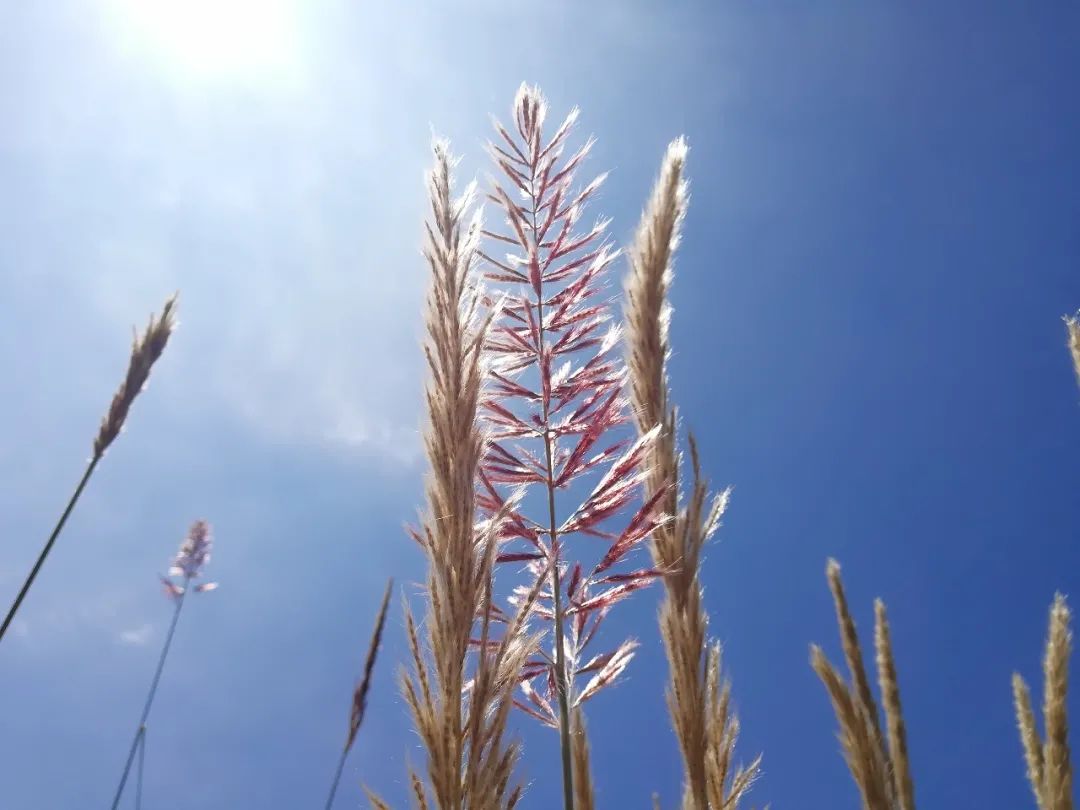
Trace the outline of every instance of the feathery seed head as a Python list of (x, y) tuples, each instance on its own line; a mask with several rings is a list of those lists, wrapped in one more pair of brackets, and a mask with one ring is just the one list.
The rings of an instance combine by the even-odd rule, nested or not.
[(182, 576), (189, 579), (199, 576), (202, 568), (209, 561), (212, 542), (209, 524), (202, 520), (193, 523), (178, 552), (169, 573), (174, 576)]
[(1068, 733), (1067, 702), (1068, 674), (1068, 659), (1071, 653), (1070, 612), (1061, 594), (1056, 594), (1050, 610), (1049, 627), (1043, 664), (1044, 683), (1043, 710), (1044, 739), (1040, 738), (1028, 686), (1019, 674), (1014, 673), (1012, 679), (1014, 704), (1028, 778), (1039, 810), (1073, 810), (1073, 775)]
[(880, 711), (871, 691), (860, 645), (840, 575), (840, 565), (833, 559), (828, 559), (826, 574), (833, 598), (844, 654), (852, 681), (847, 683), (816, 645), (811, 647), (811, 665), (825, 686), (836, 714), (843, 753), (860, 793), (866, 810), (914, 810), (914, 793), (909, 761), (905, 726), (902, 715), (897, 674), (884, 602), (875, 600), (875, 646), (879, 684), (884, 705), (886, 732), (882, 732), (879, 716)]
[[(486, 360), (482, 348), (489, 335), (490, 315), (484, 316), (480, 306), (488, 299), (478, 285), (475, 267), (482, 224), (478, 214), (468, 215), (473, 199), (472, 185), (458, 198), (453, 197), (453, 157), (446, 142), (434, 143), (435, 165), (427, 177), (430, 207), (424, 251), (430, 272), (425, 318), (427, 331), (424, 349), (428, 364), (426, 450), (430, 468), (427, 484), (427, 502), (419, 528), (411, 533), (424, 549), (428, 564), (426, 591), (428, 610), (422, 631), (407, 609), (405, 618), (413, 671), (401, 678), (402, 691), (427, 754), (427, 786), (417, 773), (411, 776), (417, 806), (428, 807), (428, 789), (435, 808), (478, 807), (507, 810), (520, 794), (511, 783), (511, 772), (518, 756), (516, 744), (505, 742), (506, 719), (511, 709), (516, 673), (533, 648), (522, 617), (494, 615), (490, 589), (491, 572), (509, 509), (517, 502), (510, 496), (504, 506), (478, 516), (475, 494), (479, 465), (487, 440), (476, 414), (485, 395)], [(498, 640), (490, 631), (494, 620), (505, 626)]]
[(1076, 315), (1064, 317), (1068, 338), (1068, 345), (1077, 377), (1078, 383), (1080, 383), (1080, 311)]
[(132, 403), (145, 387), (152, 367), (161, 355), (175, 327), (175, 308), (177, 295), (173, 294), (166, 302), (159, 317), (152, 316), (142, 336), (135, 335), (125, 379), (115, 394), (94, 442), (93, 450), (95, 458), (101, 457), (123, 428)]
[(387, 584), (377, 617), (374, 631), (369, 646), (366, 658), (362, 677), (354, 692), (350, 714), (348, 734), (345, 745), (346, 751), (352, 747), (363, 720), (377, 655), (381, 644), (393, 582), (392, 578)]
[(669, 299), (673, 262), (688, 201), (687, 185), (684, 175), (687, 148), (685, 139), (679, 137), (669, 145), (650, 199), (642, 215), (629, 256), (630, 266), (625, 286), (626, 351), (633, 418), (640, 436), (653, 436), (643, 463), (646, 500), (655, 503), (660, 516), (653, 528), (651, 548), (655, 571), (660, 573), (667, 594), (660, 609), (661, 634), (669, 662), (668, 706), (683, 758), (685, 778), (683, 806), (687, 810), (736, 810), (758, 773), (760, 757), (744, 768), (733, 767), (739, 721), (730, 708), (730, 686), (721, 675), (719, 646), (708, 641), (708, 616), (703, 605), (700, 572), (702, 549), (719, 524), (728, 501), (730, 489), (711, 497), (702, 477), (694, 438), (689, 436), (692, 480), (687, 492), (680, 490), (680, 457), (676, 442), (677, 421), (668, 386), (666, 366), (670, 354), (669, 329), (672, 310)]

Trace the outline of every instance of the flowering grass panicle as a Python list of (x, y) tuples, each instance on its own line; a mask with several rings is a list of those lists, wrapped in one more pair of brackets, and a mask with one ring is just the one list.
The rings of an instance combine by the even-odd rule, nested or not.
[(0, 626), (0, 640), (2, 640), (57, 540), (75, 506), (107, 449), (122, 430), (133, 402), (145, 386), (152, 368), (161, 355), (175, 327), (175, 313), (176, 295), (167, 300), (159, 317), (152, 316), (142, 336), (135, 335), (125, 378), (115, 394), (93, 444), (93, 452), (79, 481)]
[(664, 572), (665, 597), (660, 608), (661, 634), (669, 662), (668, 705), (684, 761), (684, 808), (690, 810), (735, 809), (758, 773), (760, 757), (744, 768), (734, 768), (734, 750), (740, 723), (730, 709), (730, 687), (720, 676), (720, 646), (708, 641), (708, 617), (703, 604), (700, 570), (703, 546), (716, 529), (728, 502), (728, 490), (710, 499), (692, 436), (690, 440), (693, 477), (688, 502), (680, 508), (679, 465), (676, 409), (671, 405), (666, 366), (670, 354), (669, 327), (671, 313), (669, 290), (673, 277), (672, 264), (688, 202), (687, 184), (684, 176), (687, 148), (682, 137), (669, 144), (652, 196), (642, 215), (629, 256), (630, 270), (626, 284), (627, 349), (632, 409), (640, 436), (660, 427), (660, 433), (647, 452), (646, 498), (656, 498), (664, 514), (672, 518), (655, 526), (650, 546), (656, 568)]
[(914, 810), (914, 792), (891, 638), (884, 605), (879, 599), (875, 603), (875, 641), (879, 686), (883, 699), (888, 738), (881, 729), (878, 707), (872, 693), (854, 621), (850, 612), (840, 576), (839, 564), (830, 559), (826, 573), (833, 598), (845, 658), (852, 682), (846, 682), (815, 644), (811, 649), (811, 664), (829, 694), (840, 727), (839, 736), (843, 753), (861, 795), (864, 810)]
[[(632, 441), (617, 436), (614, 429), (625, 423), (624, 368), (616, 350), (620, 339), (605, 295), (606, 275), (619, 254), (606, 237), (608, 219), (581, 227), (583, 211), (604, 180), (604, 174), (579, 187), (574, 176), (593, 146), (592, 139), (566, 157), (568, 139), (579, 114), (575, 108), (548, 138), (544, 131), (547, 103), (537, 88), (521, 85), (513, 104), (514, 134), (496, 121), (497, 140), (488, 149), (502, 176), (488, 195), (504, 215), (504, 229), (483, 231), (488, 243), (481, 254), (486, 279), (504, 295), (493, 307), (495, 320), (485, 346), (492, 360), (490, 392), (482, 409), (492, 433), (481, 468), (480, 506), (490, 515), (505, 508), (508, 490), (524, 489), (537, 494), (508, 509), (499, 562), (524, 565), (533, 581), (518, 588), (518, 597), (543, 582), (534, 613), (553, 627), (552, 650), (531, 657), (522, 673), (521, 709), (560, 732), (565, 806), (574, 807), (571, 711), (617, 680), (633, 656), (637, 643), (630, 638), (598, 654), (590, 651), (603, 619), (615, 604), (649, 583), (659, 572), (649, 567), (627, 570), (620, 565), (660, 522), (655, 499), (639, 502), (643, 460), (656, 431)], [(570, 555), (566, 543), (572, 538), (591, 543), (599, 560), (586, 562), (587, 554)], [(591, 475), (597, 483), (579, 500), (577, 491)], [(562, 508), (563, 497), (573, 497), (571, 508)]]
[(151, 316), (142, 336), (135, 335), (125, 378), (116, 392), (93, 444), (94, 457), (100, 457), (120, 433), (125, 423), (132, 404), (145, 387), (152, 367), (160, 357), (175, 327), (175, 315), (176, 295), (166, 301), (159, 317)]
[[(168, 595), (173, 598), (178, 598), (184, 594), (192, 581), (202, 576), (202, 570), (209, 561), (212, 547), (212, 538), (209, 525), (204, 521), (196, 521), (190, 529), (173, 560), (168, 573), (168, 577), (160, 577)], [(219, 586), (215, 581), (196, 585), (194, 590), (198, 592), (212, 591)], [(178, 584), (170, 578), (179, 576), (183, 584)]]
[[(181, 585), (166, 577), (160, 577), (165, 587), (166, 594), (174, 603), (173, 616), (129, 751), (112, 804), (113, 810), (119, 807), (136, 754), (143, 752), (147, 731), (147, 722), (175, 634), (180, 615), (189, 593), (210, 591), (217, 588), (217, 583), (202, 583), (191, 588), (191, 582), (202, 575), (203, 569), (209, 561), (212, 544), (212, 536), (209, 524), (203, 520), (197, 520), (192, 525), (183, 540), (169, 570), (170, 576), (181, 577)], [(142, 770), (143, 759), (140, 755), (136, 805), (141, 807)]]
[(1066, 316), (1064, 320), (1066, 327), (1068, 338), (1068, 346), (1076, 375), (1078, 383), (1080, 383), (1080, 313), (1070, 316)]
[(1019, 674), (1014, 674), (1012, 681), (1015, 707), (1028, 776), (1039, 810), (1073, 810), (1073, 776), (1069, 744), (1067, 711), (1068, 659), (1071, 653), (1070, 612), (1063, 597), (1058, 593), (1050, 610), (1049, 629), (1043, 666), (1044, 678), (1043, 720), (1045, 739), (1040, 739), (1027, 685)]

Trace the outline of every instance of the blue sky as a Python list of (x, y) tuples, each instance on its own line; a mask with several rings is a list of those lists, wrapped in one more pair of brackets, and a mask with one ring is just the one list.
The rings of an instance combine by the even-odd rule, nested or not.
[[(556, 113), (581, 105), (583, 130), (599, 137), (591, 168), (613, 172), (594, 211), (611, 215), (620, 241), (630, 235), (668, 140), (687, 134), (693, 195), (675, 289), (673, 388), (714, 482), (736, 486), (730, 513), (706, 563), (707, 598), (743, 719), (742, 752), (766, 755), (756, 799), (779, 808), (857, 808), (857, 796), (838, 753), (830, 707), (806, 660), (811, 640), (839, 655), (823, 564), (838, 556), (864, 633), (876, 594), (890, 607), (920, 807), (1031, 807), (1013, 728), (1008, 675), (1017, 668), (1035, 683), (1052, 593), (1080, 594), (1080, 398), (1069, 366), (1060, 316), (1080, 305), (1079, 11), (1069, 4), (716, 4), (611, 2), (392, 4), (366, 9), (349, 2), (219, 2), (219, 13), (176, 17), (177, 2), (58, 2), (7, 6), (0, 29), (0, 310), (0, 598), (11, 597), (86, 459), (98, 421), (123, 371), (130, 329), (180, 288), (182, 325), (0, 651), (0, 782), (5, 809), (63, 810), (110, 797), (170, 613), (156, 581), (192, 519), (205, 516), (217, 530), (211, 573), (223, 586), (187, 607), (152, 720), (148, 749), (147, 803), (196, 810), (319, 807), (345, 731), (351, 690), (386, 576), (417, 581), (421, 560), (400, 529), (421, 502), (419, 314), (425, 277), (418, 250), (431, 129), (451, 137), (468, 174), (480, 169), (489, 112), (505, 116), (520, 80), (542, 84)], [(657, 594), (648, 592), (613, 615), (612, 634), (634, 633), (644, 645), (624, 684), (590, 704), (595, 773), (601, 807), (645, 807), (654, 790), (672, 807), (680, 772), (660, 690), (665, 671), (653, 625)], [(362, 807), (361, 779), (403, 807), (406, 764), (422, 757), (391, 678), (403, 659), (400, 612), (393, 613), (366, 726), (350, 760), (338, 807)], [(558, 794), (554, 736), (519, 719), (530, 808), (554, 807)]]

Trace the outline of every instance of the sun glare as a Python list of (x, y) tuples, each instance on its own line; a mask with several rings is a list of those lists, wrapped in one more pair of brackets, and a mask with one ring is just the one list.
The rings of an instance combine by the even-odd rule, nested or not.
[(163, 62), (165, 67), (198, 78), (234, 77), (274, 79), (283, 75), (292, 66), (295, 54), (296, 18), (295, 0), (140, 0), (114, 0), (116, 21), (129, 44)]

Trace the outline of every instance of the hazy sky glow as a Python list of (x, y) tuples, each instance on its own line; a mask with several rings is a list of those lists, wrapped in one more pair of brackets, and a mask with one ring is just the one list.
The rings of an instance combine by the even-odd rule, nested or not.
[(229, 81), (241, 76), (254, 83), (272, 83), (299, 58), (295, 36), (300, 4), (286, 0), (227, 0), (215, 2), (204, 0), (116, 0), (112, 4), (109, 31), (124, 45), (165, 71), (171, 71), (186, 78), (212, 82)]
[[(541, 8), (502, 2), (360, 4), (338, 0), (57, 2), (12, 4), (0, 17), (0, 600), (10, 600), (86, 458), (99, 419), (123, 371), (131, 329), (179, 288), (181, 326), (0, 652), (0, 805), (6, 810), (62, 810), (109, 800), (170, 614), (156, 581), (193, 518), (212, 522), (217, 544), (208, 574), (222, 586), (186, 607), (148, 736), (147, 806), (203, 810), (320, 807), (348, 719), (350, 693), (386, 576), (413, 595), (421, 560), (401, 530), (422, 501), (420, 308), (426, 279), (419, 249), (431, 131), (451, 137), (465, 178), (482, 171), (489, 112), (505, 117), (520, 80), (541, 84), (557, 116), (580, 104), (580, 134), (599, 137), (589, 168), (613, 172), (590, 215), (610, 214), (619, 241), (630, 236), (668, 140), (689, 137), (692, 203), (674, 291), (674, 390), (714, 482), (736, 486), (729, 516), (706, 562), (707, 596), (743, 720), (742, 752), (766, 754), (756, 798), (777, 808), (857, 808), (825, 695), (806, 662), (810, 640), (838, 652), (823, 568), (828, 555), (840, 558), (858, 621), (868, 630), (875, 594), (889, 604), (921, 808), (1031, 807), (1010, 710), (1009, 675), (1015, 667), (1036, 683), (1047, 610), (1055, 589), (1080, 599), (1080, 399), (1068, 364), (1060, 315), (1080, 305), (1079, 12), (1063, 4), (1030, 9), (1002, 3), (930, 5), (553, 2)], [(662, 699), (664, 666), (655, 631), (656, 594), (648, 592), (613, 615), (611, 637), (634, 634), (644, 645), (625, 683), (589, 705), (600, 807), (646, 807), (653, 791), (674, 807), (679, 760)], [(361, 780), (404, 807), (406, 765), (423, 757), (392, 679), (404, 656), (400, 611), (394, 611), (366, 723), (339, 793), (339, 807), (362, 807)], [(520, 718), (528, 808), (550, 808), (558, 797), (556, 738)]]

